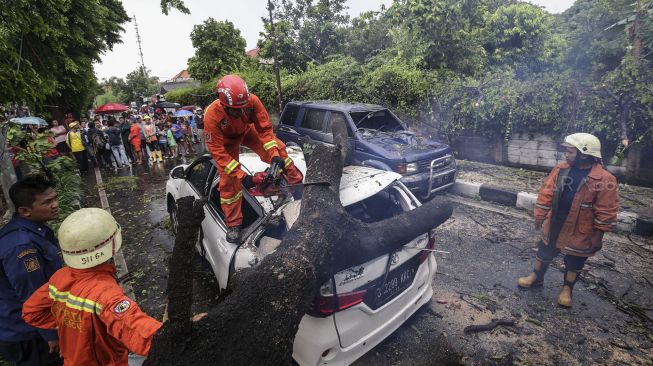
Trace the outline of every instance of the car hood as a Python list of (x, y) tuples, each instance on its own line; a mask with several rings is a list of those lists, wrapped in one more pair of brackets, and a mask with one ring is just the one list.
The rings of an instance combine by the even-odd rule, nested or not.
[(362, 136), (365, 140), (381, 148), (386, 151), (389, 157), (400, 158), (406, 158), (407, 161), (412, 161), (411, 156), (415, 156), (418, 159), (432, 154), (436, 150), (444, 150), (448, 148), (446, 144), (417, 135), (413, 132), (409, 131), (399, 131), (395, 132), (380, 132), (376, 134)]

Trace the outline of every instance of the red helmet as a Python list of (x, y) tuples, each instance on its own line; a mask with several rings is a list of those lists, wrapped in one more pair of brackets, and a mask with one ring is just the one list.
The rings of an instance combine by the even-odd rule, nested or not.
[(220, 101), (223, 106), (233, 108), (242, 108), (248, 105), (250, 96), (246, 83), (238, 75), (227, 75), (218, 81), (216, 90)]

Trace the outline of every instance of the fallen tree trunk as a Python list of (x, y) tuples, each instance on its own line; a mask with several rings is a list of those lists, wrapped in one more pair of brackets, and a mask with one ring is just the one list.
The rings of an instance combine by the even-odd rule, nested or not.
[[(278, 250), (266, 257), (257, 268), (240, 272), (235, 281), (233, 293), (211, 310), (206, 318), (189, 326), (188, 317), (190, 306), (179, 297), (179, 293), (170, 293), (170, 310), (176, 300), (179, 316), (164, 325), (154, 338), (149, 356), (144, 365), (181, 365), (200, 364), (223, 365), (250, 365), (254, 364), (287, 365), (292, 364), (292, 345), (301, 319), (309, 308), (320, 286), (335, 273), (400, 248), (414, 238), (440, 225), (450, 217), (452, 208), (442, 200), (434, 200), (416, 209), (375, 224), (365, 224), (351, 217), (342, 207), (339, 197), (339, 188), (343, 165), (351, 148), (345, 145), (347, 137), (342, 125), (334, 129), (335, 146), (314, 145), (307, 149), (307, 173), (305, 182), (328, 182), (328, 185), (310, 185), (304, 189), (299, 218), (285, 237)], [(180, 210), (178, 214), (181, 223), (194, 218)], [(187, 251), (174, 251), (170, 263), (184, 260), (177, 257)], [(189, 235), (186, 239), (194, 242), (195, 236)], [(171, 276), (170, 281), (180, 280)], [(181, 286), (169, 286), (171, 290)]]

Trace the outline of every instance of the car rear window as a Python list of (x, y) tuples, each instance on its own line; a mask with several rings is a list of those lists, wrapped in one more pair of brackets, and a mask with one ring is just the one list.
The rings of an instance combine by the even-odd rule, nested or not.
[(305, 113), (304, 117), (301, 124), (301, 127), (318, 131), (322, 131), (323, 124), (326, 111), (320, 110), (308, 109)]
[(296, 121), (300, 106), (296, 105), (288, 104), (285, 108), (281, 117), (280, 123), (286, 125), (294, 125), (295, 121)]
[(345, 207), (347, 212), (357, 219), (365, 223), (372, 223), (384, 220), (390, 218), (403, 212), (404, 211), (401, 196), (397, 189), (392, 185), (368, 198)]

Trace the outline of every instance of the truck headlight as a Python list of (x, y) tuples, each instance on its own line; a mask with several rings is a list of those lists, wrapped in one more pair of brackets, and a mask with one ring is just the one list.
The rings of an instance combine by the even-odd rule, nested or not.
[(410, 164), (406, 164), (406, 172), (407, 174), (414, 173), (418, 172), (418, 164), (416, 163), (408, 163)]

